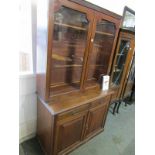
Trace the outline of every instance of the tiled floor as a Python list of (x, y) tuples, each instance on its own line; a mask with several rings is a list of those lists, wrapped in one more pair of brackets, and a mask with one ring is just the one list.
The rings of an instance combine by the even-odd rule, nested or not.
[[(135, 125), (135, 108), (134, 104), (130, 105), (129, 104), (126, 108), (123, 103), (120, 108), (120, 113), (113, 116), (109, 111), (105, 127), (105, 131), (100, 134), (85, 144), (78, 148), (69, 155), (134, 155), (135, 153), (135, 131), (134, 133)], [(43, 153), (36, 139), (37, 138), (34, 138), (21, 144), (20, 145), (20, 155), (43, 155)]]

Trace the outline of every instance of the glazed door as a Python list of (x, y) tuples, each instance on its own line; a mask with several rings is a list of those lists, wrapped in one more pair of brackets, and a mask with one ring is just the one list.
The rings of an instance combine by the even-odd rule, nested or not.
[(65, 151), (71, 147), (78, 144), (82, 140), (83, 136), (84, 129), (86, 121), (87, 112), (83, 112), (83, 113), (75, 115), (76, 116), (71, 116), (67, 119), (65, 119), (57, 123), (56, 140), (55, 154), (59, 153), (60, 152)]
[(130, 70), (128, 76), (128, 80), (129, 84), (131, 81), (133, 84), (135, 77), (135, 56), (134, 54), (131, 62)]
[(108, 74), (108, 69), (109, 71), (111, 57), (113, 54), (113, 52), (118, 31), (118, 24), (112, 19), (110, 19), (100, 14), (96, 14), (96, 16), (94, 20), (94, 25), (93, 30), (94, 28), (94, 32), (92, 35), (91, 43), (90, 47), (88, 63), (87, 67), (88, 69), (86, 74), (86, 78), (85, 87), (87, 88), (92, 87), (98, 85), (99, 82), (100, 84), (101, 78), (102, 76)]
[(129, 71), (129, 66), (131, 62), (134, 51), (134, 35), (127, 32), (122, 32), (121, 30), (120, 34), (115, 57), (112, 71), (111, 76), (111, 80), (110, 85), (111, 83), (111, 88), (119, 87), (118, 93), (118, 97), (119, 97), (121, 93), (123, 88), (123, 84), (126, 76)]
[(88, 11), (88, 10), (83, 8), (82, 6), (80, 7), (76, 4), (73, 5), (72, 3), (64, 0), (62, 2), (61, 0), (55, 2), (54, 12), (53, 23), (54, 23), (53, 28), (52, 51), (51, 62), (52, 60), (51, 67), (51, 77), (50, 82), (51, 84), (50, 89), (52, 93), (51, 95), (59, 94), (68, 92), (80, 89), (83, 77), (83, 73), (84, 55), (87, 52), (88, 48), (89, 41), (89, 37), (91, 33), (91, 29), (93, 17), (92, 12)]
[(88, 118), (86, 126), (85, 136), (88, 137), (102, 130), (103, 130), (106, 117), (108, 108), (108, 105), (110, 104), (106, 103), (104, 104), (94, 108), (89, 111)]
[(120, 84), (122, 77), (124, 69), (128, 54), (130, 47), (130, 40), (122, 39), (121, 39), (119, 43), (119, 49), (116, 55), (116, 60), (114, 65), (114, 69), (112, 75), (112, 84), (115, 85), (120, 85)]
[(125, 98), (131, 95), (131, 93), (133, 90), (134, 83), (135, 77), (135, 54), (132, 59), (131, 63), (129, 67), (130, 68), (126, 77), (125, 81), (123, 85), (122, 97)]

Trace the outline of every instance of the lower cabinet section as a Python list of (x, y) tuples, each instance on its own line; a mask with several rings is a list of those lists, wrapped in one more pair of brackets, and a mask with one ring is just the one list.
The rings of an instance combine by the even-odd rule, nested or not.
[(83, 138), (83, 134), (86, 121), (87, 112), (83, 112), (85, 113), (76, 114), (74, 117), (74, 115), (57, 123), (56, 130), (56, 138), (55, 145), (56, 143), (55, 150), (55, 154), (57, 154), (62, 151), (68, 149), (74, 145), (75, 145), (81, 142)]
[[(85, 103), (84, 105), (77, 107), (67, 111), (64, 111), (61, 113), (54, 115), (51, 113), (47, 113), (50, 115), (46, 117), (48, 118), (53, 117), (53, 122), (51, 122), (51, 129), (47, 130), (52, 132), (51, 133), (47, 133), (45, 132), (47, 131), (42, 129), (46, 128), (46, 122), (45, 118), (42, 124), (38, 124), (39, 128), (37, 134), (38, 132), (38, 137), (40, 140), (44, 150), (48, 155), (63, 155), (67, 154), (73, 150), (78, 146), (85, 142), (100, 132), (103, 131), (106, 118), (110, 101), (111, 97), (111, 95), (105, 98), (96, 100), (92, 102)], [(38, 109), (38, 116), (43, 116), (46, 114), (39, 114), (41, 113), (45, 111), (46, 110)], [(41, 137), (43, 135), (46, 136), (46, 141), (42, 141), (43, 137)], [(44, 104), (43, 108), (47, 109), (48, 106)], [(42, 104), (44, 103), (38, 102), (38, 104)], [(42, 131), (42, 135), (41, 134), (40, 136), (40, 131)], [(50, 148), (45, 146), (47, 145), (51, 147)], [(38, 119), (43, 119), (40, 117), (38, 117)], [(38, 123), (42, 121), (38, 120)], [(50, 126), (48, 120), (48, 126)], [(49, 148), (49, 150), (46, 149)], [(50, 136), (47, 135), (52, 135)]]
[(88, 119), (86, 128), (86, 132), (85, 133), (86, 137), (88, 137), (97, 132), (103, 129), (105, 120), (107, 113), (108, 104), (103, 104), (103, 105), (95, 107), (96, 108), (90, 109), (88, 116)]

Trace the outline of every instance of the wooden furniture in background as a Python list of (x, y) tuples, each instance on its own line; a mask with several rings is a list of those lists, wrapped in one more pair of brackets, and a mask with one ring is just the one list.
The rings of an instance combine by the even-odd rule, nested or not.
[(126, 76), (124, 82), (122, 91), (121, 96), (121, 98), (125, 98), (124, 99), (131, 96), (132, 91), (133, 89), (135, 78), (135, 56), (134, 54), (131, 62), (131, 63), (129, 67), (129, 70), (126, 74)]
[(85, 142), (100, 132), (103, 131), (109, 105), (113, 91), (102, 92), (100, 88), (101, 77), (110, 73), (111, 66), (121, 20), (121, 16), (115, 14), (111, 12), (83, 1), (69, 0), (49, 0), (42, 1), (38, 1), (37, 26), (37, 85), (38, 101), (37, 136), (45, 153), (49, 155), (55, 155), (66, 154)]
[(117, 107), (117, 113), (119, 112), (119, 108), (123, 100), (124, 103), (125, 101), (125, 107), (128, 103), (132, 103), (132, 99), (135, 91), (135, 53), (132, 58), (132, 60), (129, 66), (128, 65), (129, 69), (127, 71), (123, 85), (121, 94), (119, 103)]
[(121, 28), (124, 29), (130, 30), (131, 31), (135, 31), (135, 11), (130, 8), (126, 6), (125, 5), (123, 15), (122, 24)]
[(123, 89), (123, 85), (126, 78), (127, 74), (128, 73), (130, 69), (129, 66), (131, 63), (134, 52), (135, 44), (134, 32), (129, 30), (121, 29), (120, 28), (119, 36), (116, 49), (115, 57), (113, 62), (113, 66), (111, 72), (110, 88), (115, 92), (112, 97), (111, 103), (116, 103), (114, 108), (114, 112), (115, 111), (121, 98), (121, 93)]

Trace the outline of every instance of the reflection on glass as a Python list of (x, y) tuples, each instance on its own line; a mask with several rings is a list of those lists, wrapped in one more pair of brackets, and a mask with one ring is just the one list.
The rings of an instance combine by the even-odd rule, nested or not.
[(123, 28), (128, 28), (132, 30), (134, 30), (135, 26), (135, 15), (131, 13), (128, 11), (126, 11), (125, 14), (123, 22)]
[(120, 45), (119, 51), (117, 55), (117, 58), (115, 66), (112, 80), (113, 84), (118, 85), (120, 84), (124, 68), (124, 67), (126, 60), (130, 45), (130, 42), (126, 40), (121, 40)]
[(88, 27), (89, 24), (85, 14), (82, 13), (78, 11), (76, 11), (66, 7), (61, 7), (58, 12), (57, 11), (54, 15), (54, 32), (53, 36), (52, 55), (52, 59), (51, 88), (54, 94), (55, 93), (61, 93), (75, 89), (79, 88), (80, 84), (80, 80), (82, 71), (83, 59), (87, 39)]
[(93, 45), (93, 49), (90, 55), (89, 66), (88, 74), (87, 76), (86, 87), (91, 87), (95, 85), (100, 82), (101, 78), (101, 77), (103, 74), (107, 74), (108, 67), (110, 56), (112, 51), (113, 43), (115, 35), (115, 26), (113, 23), (103, 20), (99, 22), (98, 22), (96, 26), (96, 31), (94, 40)]
[(132, 64), (131, 69), (129, 75), (129, 79), (127, 80), (131, 81), (134, 81), (135, 75), (135, 56), (133, 56)]

